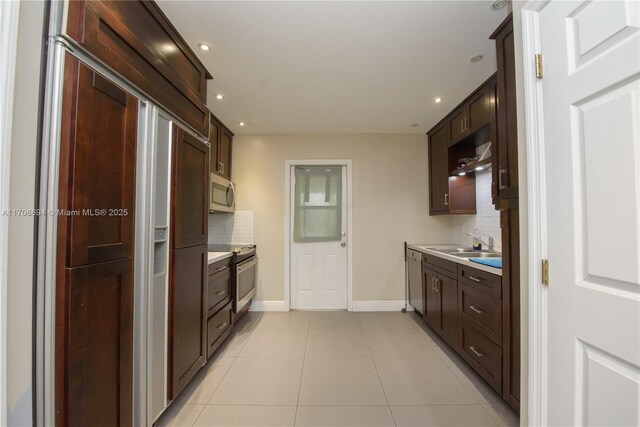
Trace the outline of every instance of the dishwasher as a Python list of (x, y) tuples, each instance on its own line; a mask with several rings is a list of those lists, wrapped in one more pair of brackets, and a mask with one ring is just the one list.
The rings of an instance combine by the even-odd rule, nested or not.
[(415, 311), (422, 315), (424, 312), (423, 301), (422, 270), (422, 253), (406, 247), (407, 276), (408, 278), (408, 301)]

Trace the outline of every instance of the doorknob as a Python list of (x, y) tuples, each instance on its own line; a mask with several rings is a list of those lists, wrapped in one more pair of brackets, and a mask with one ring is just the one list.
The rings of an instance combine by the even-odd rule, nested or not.
[(346, 242), (343, 241), (340, 243), (341, 247), (346, 247)]

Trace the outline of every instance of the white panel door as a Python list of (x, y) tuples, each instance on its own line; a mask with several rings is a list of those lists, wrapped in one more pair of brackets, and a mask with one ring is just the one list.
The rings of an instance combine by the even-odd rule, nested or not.
[(639, 36), (640, 2), (632, 1), (594, 1), (574, 2), (552, 1), (541, 10), (538, 20), (544, 67), (543, 94), (547, 205), (547, 242), (550, 265), (550, 283), (548, 289), (548, 368), (547, 421), (549, 425), (640, 426), (640, 106), (640, 47)]
[[(290, 226), (291, 246), (291, 309), (347, 309), (347, 241), (346, 237), (347, 209), (346, 166), (305, 166), (292, 166), (291, 175), (291, 222)], [(321, 212), (327, 210), (333, 212), (329, 214)], [(295, 198), (299, 199), (297, 208)], [(300, 180), (306, 180), (302, 186)]]

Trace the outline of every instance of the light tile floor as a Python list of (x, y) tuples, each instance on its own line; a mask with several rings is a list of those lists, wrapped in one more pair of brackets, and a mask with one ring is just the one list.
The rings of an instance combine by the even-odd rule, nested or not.
[(518, 426), (518, 416), (462, 360), (428, 329), (415, 313), (384, 312), (372, 313), (291, 311), (286, 313), (249, 313), (238, 323), (232, 335), (157, 422), (158, 426), (407, 426)]

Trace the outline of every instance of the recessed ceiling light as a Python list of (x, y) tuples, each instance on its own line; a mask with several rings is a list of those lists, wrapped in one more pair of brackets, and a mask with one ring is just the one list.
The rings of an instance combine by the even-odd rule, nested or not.
[(476, 167), (475, 170), (478, 171), (483, 171), (484, 169), (484, 167), (482, 166), (478, 166), (480, 167)]
[(483, 56), (482, 54), (478, 54), (473, 56), (469, 59), (471, 63), (476, 63), (480, 62), (483, 58)]
[(491, 9), (495, 11), (500, 10), (507, 6), (508, 2), (508, 0), (496, 0), (491, 3)]
[(244, 122), (239, 122), (238, 125), (242, 127), (246, 125), (245, 124)]
[(458, 173), (458, 176), (465, 176), (466, 174), (466, 172), (462, 172)]
[(435, 104), (436, 103), (441, 103), (442, 99), (443, 98), (437, 97), (434, 99)]
[(419, 125), (419, 123), (413, 123), (412, 122), (411, 127), (418, 127)]
[(225, 99), (223, 98), (225, 97), (221, 94), (217, 94), (216, 97), (216, 99), (221, 100)]
[(196, 45), (200, 48), (200, 49), (206, 52), (211, 50), (211, 46), (209, 44), (202, 42), (201, 42)]

